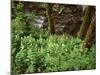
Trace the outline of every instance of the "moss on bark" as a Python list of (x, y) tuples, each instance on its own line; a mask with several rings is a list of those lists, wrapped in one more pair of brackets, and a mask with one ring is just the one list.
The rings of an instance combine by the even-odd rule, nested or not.
[(96, 18), (97, 17), (93, 16), (90, 26), (87, 32), (86, 37), (84, 41), (83, 48), (90, 48), (91, 47), (93, 42), (95, 38), (96, 26)]
[(48, 3), (46, 7), (47, 7), (47, 13), (48, 21), (49, 29), (51, 34), (55, 34), (55, 29), (53, 16), (52, 12), (53, 12), (52, 8), (52, 4), (50, 4)]
[(79, 38), (84, 39), (86, 35), (88, 29), (90, 25), (91, 19), (94, 12), (94, 7), (92, 6), (87, 6), (85, 9), (85, 14), (83, 18), (83, 21), (77, 36)]

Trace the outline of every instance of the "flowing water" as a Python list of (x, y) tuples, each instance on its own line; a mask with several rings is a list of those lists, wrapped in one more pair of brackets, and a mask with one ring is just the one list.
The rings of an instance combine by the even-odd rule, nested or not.
[[(47, 18), (44, 16), (40, 15), (36, 15), (35, 18), (33, 18), (32, 22), (33, 20), (32, 25), (33, 25), (39, 28), (42, 28), (47, 25)], [(33, 12), (31, 12), (27, 9), (25, 9), (25, 15), (31, 14)]]

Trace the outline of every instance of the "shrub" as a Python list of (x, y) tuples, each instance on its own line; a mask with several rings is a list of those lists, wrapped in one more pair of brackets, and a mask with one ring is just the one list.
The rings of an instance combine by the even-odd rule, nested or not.
[(19, 73), (25, 73), (42, 72), (49, 72), (60, 71), (77, 70), (91, 69), (95, 69), (95, 46), (94, 46), (89, 50), (91, 51), (87, 51), (83, 54), (80, 53), (81, 45), (82, 41), (80, 39), (72, 38), (69, 39), (67, 36), (62, 36), (52, 35), (50, 36), (46, 39), (44, 39), (40, 36), (38, 40), (34, 39), (31, 35), (26, 37), (21, 38), (21, 49), (17, 54), (15, 60), (16, 60), (15, 64), (16, 62), (17, 71), (19, 71)]
[(25, 14), (23, 11), (23, 4), (19, 3), (16, 8), (16, 9), (14, 10), (18, 12), (14, 14), (17, 16), (12, 20), (12, 40), (11, 60), (12, 59), (11, 61), (12, 67), (11, 66), (12, 71), (12, 75), (17, 75), (21, 73), (29, 73), (46, 72), (63, 71), (78, 70), (91, 69), (95, 69), (96, 65), (96, 57), (95, 44), (89, 49), (85, 49), (83, 54), (80, 53), (81, 46), (83, 41), (77, 38), (65, 36), (66, 35), (50, 35), (49, 32), (46, 31), (33, 26), (34, 23), (33, 20), (35, 18), (35, 14), (34, 13), (25, 15)]

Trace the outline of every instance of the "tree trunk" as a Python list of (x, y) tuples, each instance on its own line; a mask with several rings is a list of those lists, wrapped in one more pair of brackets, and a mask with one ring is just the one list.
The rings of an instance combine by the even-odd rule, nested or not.
[(96, 34), (96, 16), (94, 15), (91, 22), (90, 26), (88, 30), (84, 41), (82, 47), (81, 52), (83, 52), (84, 48), (91, 48), (92, 45), (95, 40), (96, 36), (95, 38)]
[(85, 13), (83, 19), (83, 21), (78, 34), (77, 37), (83, 39), (85, 38), (87, 31), (90, 25), (91, 19), (94, 12), (94, 7), (92, 6), (87, 6), (85, 9)]
[(48, 2), (47, 7), (47, 13), (48, 21), (49, 29), (51, 34), (55, 34), (55, 29), (53, 17), (52, 12), (52, 4), (49, 4)]

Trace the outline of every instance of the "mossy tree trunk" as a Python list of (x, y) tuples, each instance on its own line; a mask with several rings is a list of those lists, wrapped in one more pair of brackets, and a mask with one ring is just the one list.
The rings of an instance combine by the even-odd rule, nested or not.
[(49, 29), (51, 34), (55, 34), (55, 28), (54, 24), (53, 15), (52, 4), (48, 3), (46, 6), (47, 10), (46, 8), (47, 12), (45, 13), (47, 13), (48, 21), (49, 28), (47, 29)]
[(83, 48), (91, 48), (92, 45), (96, 37), (95, 38), (96, 30), (96, 16), (93, 16), (90, 26), (88, 30), (83, 44)]
[(83, 17), (83, 21), (77, 36), (79, 38), (84, 39), (86, 35), (88, 29), (90, 25), (91, 19), (94, 12), (94, 7), (92, 6), (87, 6), (85, 9), (85, 13)]

